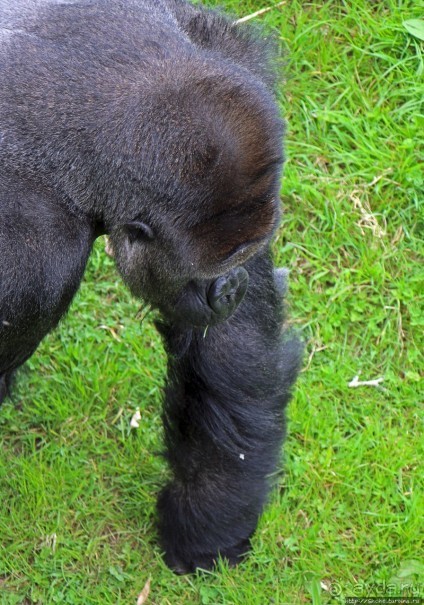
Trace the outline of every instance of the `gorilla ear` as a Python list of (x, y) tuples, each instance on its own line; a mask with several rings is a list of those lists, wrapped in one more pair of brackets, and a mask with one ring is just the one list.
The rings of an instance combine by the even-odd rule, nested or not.
[(131, 243), (135, 241), (150, 241), (154, 239), (154, 235), (152, 230), (149, 225), (143, 222), (139, 221), (132, 221), (124, 225), (124, 229)]

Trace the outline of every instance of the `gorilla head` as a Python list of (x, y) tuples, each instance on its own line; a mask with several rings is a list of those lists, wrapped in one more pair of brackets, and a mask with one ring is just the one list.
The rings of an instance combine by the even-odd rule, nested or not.
[[(278, 223), (278, 182), (282, 158), (281, 145), (282, 127), (273, 102), (264, 87), (233, 69), (231, 73), (216, 76), (203, 73), (197, 78), (191, 73), (186, 75), (186, 85), (178, 81), (174, 87), (167, 81), (154, 87), (155, 92), (146, 109), (146, 103), (131, 113), (131, 125), (125, 129), (131, 162), (131, 198), (126, 208), (126, 217), (110, 225), (111, 242), (119, 269), (132, 291), (161, 309), (166, 315), (197, 326), (210, 325), (229, 316), (243, 297), (247, 281), (247, 272), (233, 270), (244, 263), (268, 241)], [(130, 216), (128, 205), (134, 213)]]

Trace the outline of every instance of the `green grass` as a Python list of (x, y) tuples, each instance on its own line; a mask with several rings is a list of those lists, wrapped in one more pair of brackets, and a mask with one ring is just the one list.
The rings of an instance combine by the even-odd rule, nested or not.
[[(401, 22), (424, 15), (424, 5), (414, 0), (301, 2), (294, 0), (258, 19), (276, 30), (287, 52), (286, 80), (279, 96), (288, 125), (287, 146), (288, 160), (281, 190), (285, 213), (275, 246), (277, 260), (291, 268), (290, 312), (308, 342), (305, 366), (290, 407), (290, 427), (284, 455), (285, 475), (281, 474), (254, 540), (254, 553), (241, 567), (188, 577), (175, 577), (164, 565), (155, 539), (155, 497), (167, 471), (158, 453), (161, 442), (160, 407), (165, 358), (158, 336), (147, 319), (142, 326), (136, 316), (140, 304), (125, 291), (100, 241), (93, 253), (84, 282), (70, 312), (57, 331), (48, 337), (21, 373), (14, 399), (0, 409), (0, 604), (134, 604), (147, 579), (151, 577), (151, 605), (282, 605), (342, 603), (345, 596), (402, 594), (424, 592), (422, 468), (422, 382), (423, 274), (421, 269), (424, 177), (423, 43), (406, 32)], [(226, 7), (242, 17), (258, 9), (260, 3), (228, 1)], [(356, 374), (363, 380), (385, 377), (380, 387), (347, 387)], [(140, 429), (130, 432), (128, 423), (137, 405), (141, 407)]]

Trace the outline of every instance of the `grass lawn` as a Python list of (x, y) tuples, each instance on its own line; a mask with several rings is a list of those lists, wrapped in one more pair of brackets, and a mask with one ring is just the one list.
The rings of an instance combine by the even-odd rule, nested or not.
[[(155, 497), (166, 476), (166, 467), (158, 452), (161, 447), (160, 409), (165, 357), (158, 336), (148, 318), (142, 325), (136, 315), (140, 304), (126, 292), (101, 241), (95, 247), (83, 284), (69, 314), (20, 373), (13, 401), (6, 402), (0, 411), (0, 604), (133, 605), (147, 580), (152, 579), (148, 603), (155, 605), (283, 605), (343, 603), (346, 596), (424, 594), (423, 474), (422, 401), (423, 272), (421, 262), (423, 217), (424, 65), (423, 43), (404, 29), (403, 20), (424, 17), (424, 4), (418, 0), (290, 2), (256, 19), (276, 30), (287, 53), (286, 81), (278, 94), (288, 123), (286, 167), (281, 191), (285, 215), (274, 246), (277, 261), (291, 268), (290, 312), (308, 344), (302, 373), (289, 412), (289, 433), (277, 483), (254, 540), (254, 554), (236, 570), (222, 564), (217, 572), (177, 578), (163, 563), (156, 541)], [(227, 0), (226, 7), (241, 17), (261, 8), (260, 2)], [(385, 379), (375, 386), (348, 387), (357, 374), (360, 380)], [(137, 405), (141, 411), (140, 428), (131, 431), (128, 425)]]

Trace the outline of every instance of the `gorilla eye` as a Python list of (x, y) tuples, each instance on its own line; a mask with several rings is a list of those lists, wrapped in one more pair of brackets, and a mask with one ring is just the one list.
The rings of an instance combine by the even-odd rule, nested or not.
[(124, 229), (131, 243), (138, 241), (150, 241), (154, 239), (154, 235), (152, 230), (149, 225), (143, 222), (139, 221), (133, 221), (124, 225)]
[(254, 244), (260, 243), (260, 239), (256, 239), (246, 242), (245, 242), (232, 248), (232, 250), (226, 255), (225, 260), (229, 260), (233, 257), (239, 254), (250, 251)]

